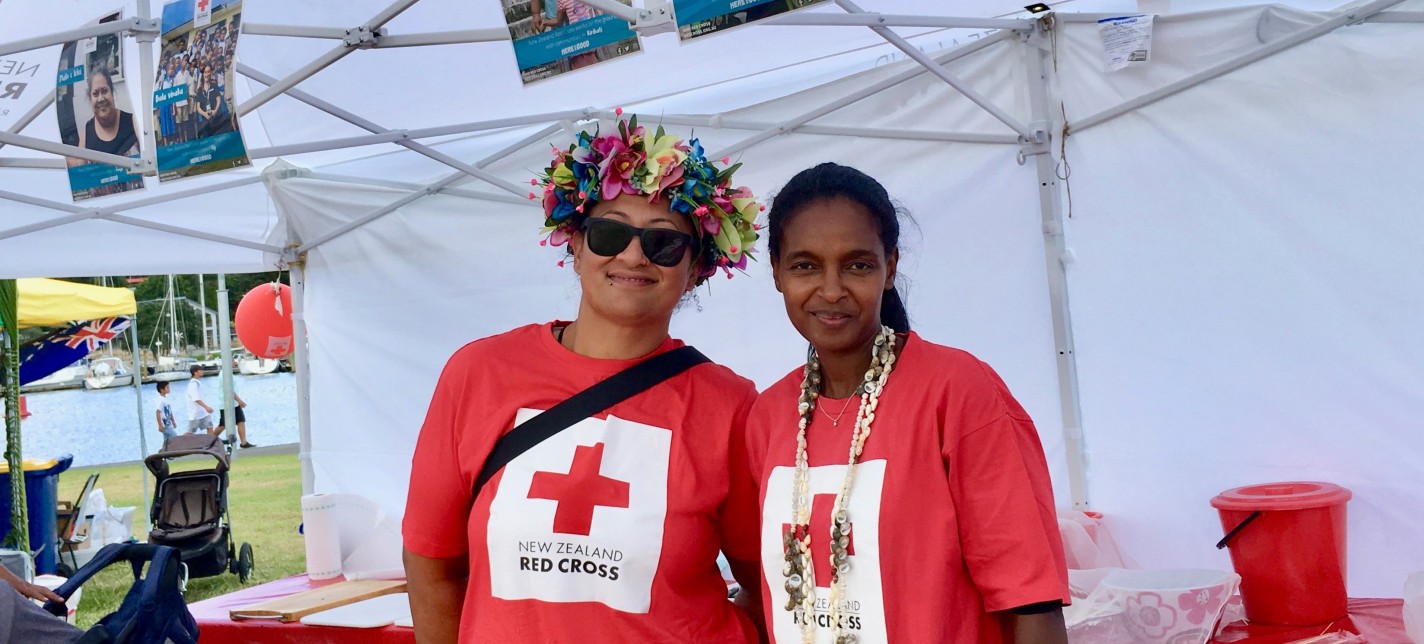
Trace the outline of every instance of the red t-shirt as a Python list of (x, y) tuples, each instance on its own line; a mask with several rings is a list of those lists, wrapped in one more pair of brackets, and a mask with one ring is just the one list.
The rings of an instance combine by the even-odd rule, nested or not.
[[(552, 336), (550, 324), (528, 326), (468, 344), (452, 356), (439, 380), (415, 451), (403, 532), (406, 549), (435, 559), (470, 554), (470, 577), (460, 622), (460, 642), (682, 642), (745, 643), (752, 632), (749, 620), (727, 601), (727, 588), (715, 565), (719, 547), (735, 558), (756, 560), (756, 543), (726, 544), (722, 534), (723, 516), (736, 512), (756, 517), (754, 501), (740, 508), (729, 505), (729, 486), (755, 487), (742, 459), (729, 463), (729, 450), (741, 451), (745, 417), (757, 395), (753, 383), (716, 364), (699, 365), (552, 437), (512, 461), (483, 488), (470, 511), (471, 487), (498, 438), (522, 421), (637, 362), (588, 358), (565, 349)], [(669, 338), (654, 354), (682, 345)]]
[[(1066, 567), (1045, 458), (1033, 423), (992, 369), (966, 352), (929, 343), (910, 332), (879, 402), (871, 431), (857, 469), (847, 508), (851, 523), (850, 570), (841, 616), (860, 644), (953, 642), (993, 644), (1007, 640), (1006, 621), (996, 611), (1047, 601), (1069, 601)], [(798, 368), (761, 394), (748, 421), (749, 465), (762, 484), (761, 556), (768, 621), (774, 642), (800, 643), (800, 631), (786, 607), (783, 534), (792, 519), (792, 489), (802, 368)], [(829, 527), (835, 495), (842, 487), (858, 402), (852, 399), (836, 427), (824, 412), (837, 416), (844, 401), (822, 400), (808, 429), (812, 539), (819, 619), (818, 642), (829, 642)]]

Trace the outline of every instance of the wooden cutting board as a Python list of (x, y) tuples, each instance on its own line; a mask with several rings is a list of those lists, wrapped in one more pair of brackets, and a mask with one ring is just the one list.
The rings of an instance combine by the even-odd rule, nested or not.
[(307, 615), (384, 595), (406, 592), (408, 582), (401, 580), (359, 580), (345, 581), (244, 607), (231, 609), (230, 618), (234, 620), (257, 619), (274, 619), (284, 622), (296, 621)]

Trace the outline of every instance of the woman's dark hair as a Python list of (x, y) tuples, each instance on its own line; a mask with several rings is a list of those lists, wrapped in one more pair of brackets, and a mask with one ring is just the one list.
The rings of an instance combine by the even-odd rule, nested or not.
[[(112, 92), (117, 93), (117, 91), (114, 87), (114, 85), (111, 72), (105, 67), (97, 66), (87, 72), (90, 79), (101, 75), (106, 81), (111, 91)], [(117, 106), (117, 98), (114, 105)]]
[[(774, 198), (769, 217), (768, 251), (773, 261), (779, 261), (786, 226), (790, 219), (813, 203), (841, 198), (860, 204), (871, 216), (887, 257), (898, 248), (900, 229), (899, 214), (888, 193), (878, 181), (857, 169), (829, 162), (798, 172)], [(897, 287), (893, 285), (883, 295), (880, 312), (881, 322), (898, 333), (909, 332), (910, 324), (906, 309)]]

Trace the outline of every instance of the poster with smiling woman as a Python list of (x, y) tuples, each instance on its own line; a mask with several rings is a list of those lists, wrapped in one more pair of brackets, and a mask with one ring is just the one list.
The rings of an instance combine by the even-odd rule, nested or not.
[[(56, 111), (61, 142), (89, 150), (136, 158), (140, 156), (142, 136), (131, 105), (123, 71), (122, 39), (116, 33), (63, 44), (61, 49), (56, 88)], [(113, 165), (91, 162), (85, 159), (66, 157), (72, 200), (77, 201), (145, 188), (142, 176)], [(122, 19), (122, 13), (116, 11), (90, 23), (99, 24)]]

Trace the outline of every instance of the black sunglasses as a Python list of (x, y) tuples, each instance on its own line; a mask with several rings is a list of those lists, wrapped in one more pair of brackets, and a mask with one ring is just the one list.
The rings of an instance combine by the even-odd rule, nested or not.
[(623, 252), (634, 237), (639, 238), (643, 254), (654, 264), (665, 267), (675, 267), (681, 262), (687, 250), (693, 247), (694, 239), (691, 235), (673, 229), (661, 228), (637, 228), (616, 220), (590, 217), (583, 225), (587, 247), (595, 254), (605, 257), (613, 257)]

